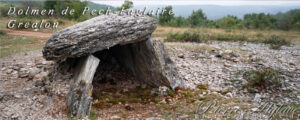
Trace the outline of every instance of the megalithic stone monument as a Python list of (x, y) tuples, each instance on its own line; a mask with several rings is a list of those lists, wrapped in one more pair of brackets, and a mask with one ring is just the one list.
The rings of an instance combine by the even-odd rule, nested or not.
[[(58, 32), (53, 34), (44, 47), (43, 51), (43, 55), (46, 60), (55, 60), (58, 66), (53, 69), (53, 72), (59, 73), (63, 70), (73, 75), (70, 81), (70, 89), (67, 98), (67, 104), (72, 116), (83, 117), (88, 115), (91, 106), (92, 82), (97, 67), (101, 66), (101, 56), (95, 56), (100, 52), (105, 50), (115, 58), (122, 67), (126, 69), (128, 73), (132, 75), (135, 79), (145, 83), (153, 87), (166, 86), (173, 89), (178, 86), (182, 87), (183, 85), (176, 68), (173, 62), (165, 51), (163, 43), (159, 40), (151, 38), (151, 34), (156, 28), (157, 24), (157, 20), (148, 16), (135, 16), (110, 14), (108, 15), (99, 16), (64, 29)], [(51, 74), (55, 76), (60, 74)]]

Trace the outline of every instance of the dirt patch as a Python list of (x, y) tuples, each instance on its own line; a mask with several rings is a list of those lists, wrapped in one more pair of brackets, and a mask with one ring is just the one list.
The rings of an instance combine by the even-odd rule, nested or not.
[(14, 30), (4, 29), (4, 30), (7, 34), (21, 36), (34, 37), (47, 38), (51, 38), (49, 37), (53, 34), (52, 33), (48, 33), (36, 32), (22, 31)]

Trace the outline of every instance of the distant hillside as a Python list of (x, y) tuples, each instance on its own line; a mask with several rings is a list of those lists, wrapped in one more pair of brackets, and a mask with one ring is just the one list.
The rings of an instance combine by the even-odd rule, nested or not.
[(116, 9), (112, 6), (100, 4), (88, 1), (87, 7), (89, 7), (91, 9), (98, 9), (96, 10), (101, 9), (107, 9), (107, 7), (111, 7), (109, 8), (113, 10)]
[[(259, 13), (263, 12), (264, 13), (268, 13), (275, 14), (279, 12), (286, 12), (289, 10), (293, 9), (300, 8), (300, 5), (288, 6), (278, 6), (272, 5), (274, 6), (258, 5), (253, 5), (233, 6), (228, 6), (210, 5), (175, 5), (171, 7), (173, 7), (173, 10), (176, 16), (188, 17), (192, 12), (194, 10), (202, 9), (208, 18), (213, 20), (216, 19), (221, 18), (228, 15), (232, 15), (236, 16), (240, 18), (243, 18), (244, 14), (251, 13)], [(161, 5), (151, 5), (146, 7), (148, 8), (146, 9), (151, 9), (156, 10), (156, 8), (161, 8), (165, 6)], [(138, 9), (142, 9), (146, 6), (134, 6), (134, 8)]]
[[(0, 3), (11, 5), (17, 5), (15, 6), (21, 5), (38, 7), (42, 7), (44, 5), (44, 1), (46, 0), (42, 0), (38, 1), (0, 1)], [(89, 7), (91, 9), (107, 9), (105, 8), (110, 7), (113, 11), (115, 8), (113, 6), (105, 5), (92, 2), (88, 1), (86, 2), (88, 2), (87, 7)]]

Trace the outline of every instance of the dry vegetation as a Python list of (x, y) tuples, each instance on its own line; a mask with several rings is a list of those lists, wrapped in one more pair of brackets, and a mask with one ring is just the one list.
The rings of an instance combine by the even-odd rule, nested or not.
[(44, 44), (47, 39), (43, 38), (35, 37), (25, 37), (21, 36), (3, 35), (5, 36), (1, 36), (0, 42), (0, 58), (7, 56), (13, 55), (18, 53), (30, 51), (37, 50), (41, 50)]
[[(167, 39), (169, 33), (174, 33), (172, 34), (188, 32), (191, 33), (197, 33), (201, 35), (207, 36), (212, 38), (205, 39), (203, 40), (214, 40), (215, 37), (215, 40), (222, 40), (229, 37), (233, 38), (245, 38), (243, 39), (237, 39), (235, 40), (241, 41), (245, 39), (245, 41), (250, 41), (261, 42), (266, 39), (270, 37), (275, 35), (280, 37), (286, 39), (286, 40), (296, 44), (300, 44), (300, 32), (298, 31), (293, 31), (273, 30), (246, 30), (240, 29), (242, 30), (234, 29), (225, 29), (205, 28), (185, 28), (167, 27), (163, 27), (159, 26), (154, 33), (153, 36), (157, 38), (163, 39)], [(233, 41), (229, 39), (228, 41)]]
[[(238, 106), (245, 109), (249, 107), (241, 102), (251, 103), (250, 99), (243, 98), (239, 99), (239, 98), (226, 99), (222, 98), (219, 94), (225, 95), (227, 93), (231, 90), (220, 91), (216, 91), (213, 93), (208, 93), (209, 86), (202, 84), (197, 87), (197, 90), (193, 90), (178, 88), (173, 91), (169, 90), (168, 96), (161, 97), (150, 93), (151, 89), (147, 87), (143, 88), (139, 87), (128, 90), (130, 91), (120, 93), (115, 90), (108, 91), (102, 92), (98, 92), (98, 94), (93, 94), (96, 102), (94, 102), (92, 111), (89, 118), (92, 119), (96, 119), (100, 115), (105, 118), (105, 116), (109, 117), (114, 116), (118, 116), (122, 119), (138, 118), (155, 117), (167, 119), (177, 119), (175, 118), (191, 119), (195, 118), (195, 115), (201, 115), (199, 109), (199, 104), (208, 104), (213, 101), (218, 100), (218, 105), (227, 107), (234, 106)], [(211, 111), (206, 115), (212, 118), (216, 118), (221, 116), (221, 113), (214, 113)], [(225, 116), (225, 118), (232, 118), (232, 115), (228, 116)], [(135, 116), (137, 114), (140, 116)]]

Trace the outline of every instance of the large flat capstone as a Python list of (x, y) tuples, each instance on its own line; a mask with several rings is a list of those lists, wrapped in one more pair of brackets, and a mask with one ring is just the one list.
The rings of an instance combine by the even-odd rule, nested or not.
[(150, 39), (152, 33), (155, 29), (157, 25), (157, 21), (155, 19), (148, 16), (130, 16), (126, 15), (122, 16), (120, 15), (112, 14), (110, 15), (105, 15), (93, 18), (89, 20), (82, 22), (53, 34), (44, 47), (43, 52), (43, 56), (48, 60), (58, 60), (63, 59), (69, 57), (79, 57), (86, 56), (93, 53), (109, 48), (118, 44), (123, 45), (137, 42)]

